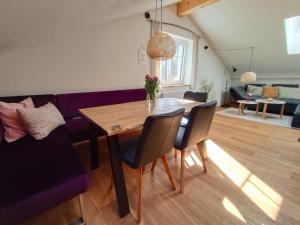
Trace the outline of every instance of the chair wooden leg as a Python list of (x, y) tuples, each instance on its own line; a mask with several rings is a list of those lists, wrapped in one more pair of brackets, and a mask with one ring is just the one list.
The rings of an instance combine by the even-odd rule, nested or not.
[(205, 144), (204, 141), (202, 141), (197, 144), (200, 156), (203, 166), (204, 172), (207, 173), (207, 167), (206, 169), (205, 158), (204, 153), (203, 149), (204, 151), (204, 147), (203, 145)]
[(184, 193), (184, 171), (185, 167), (184, 163), (185, 159), (185, 150), (182, 150), (181, 153), (181, 168), (180, 183), (180, 192), (183, 193)]
[(176, 188), (172, 175), (167, 159), (165, 154), (164, 156), (161, 157), (164, 167), (171, 183), (172, 190), (176, 190)]
[(206, 144), (206, 140), (204, 140), (202, 141), (203, 145), (203, 148), (202, 146), (204, 158), (206, 161), (208, 158)]
[(153, 161), (151, 169), (151, 170), (153, 173), (157, 162), (157, 160)]
[(146, 167), (144, 165), (142, 168), (142, 176), (144, 174)]
[(137, 217), (137, 221), (135, 221), (139, 224), (141, 221), (141, 191), (142, 176), (143, 170), (144, 169), (140, 168), (138, 169), (137, 170), (137, 192), (136, 207)]

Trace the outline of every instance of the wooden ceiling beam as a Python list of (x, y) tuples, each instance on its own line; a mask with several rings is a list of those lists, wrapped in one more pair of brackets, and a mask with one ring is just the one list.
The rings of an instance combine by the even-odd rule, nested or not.
[(197, 10), (198, 9), (214, 3), (218, 1), (219, 0), (183, 0), (178, 3), (177, 4), (177, 15), (180, 16), (186, 16), (191, 14)]

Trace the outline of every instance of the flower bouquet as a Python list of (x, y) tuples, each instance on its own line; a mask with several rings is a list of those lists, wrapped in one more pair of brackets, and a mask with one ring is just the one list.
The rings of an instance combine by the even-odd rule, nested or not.
[(149, 107), (152, 107), (155, 103), (156, 94), (157, 94), (159, 90), (159, 86), (160, 82), (157, 76), (151, 75), (146, 75), (145, 78), (145, 87), (147, 94), (147, 102)]

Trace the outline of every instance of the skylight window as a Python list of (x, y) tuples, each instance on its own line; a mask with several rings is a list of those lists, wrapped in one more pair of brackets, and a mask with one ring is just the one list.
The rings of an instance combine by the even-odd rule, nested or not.
[(294, 54), (300, 54), (300, 16), (295, 16), (297, 17), (293, 17), (285, 19), (286, 38), (287, 42), (287, 51), (289, 55)]

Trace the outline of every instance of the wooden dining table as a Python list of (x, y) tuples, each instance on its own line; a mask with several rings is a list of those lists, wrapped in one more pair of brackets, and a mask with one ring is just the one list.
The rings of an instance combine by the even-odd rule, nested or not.
[(110, 158), (115, 189), (119, 215), (121, 217), (123, 217), (130, 213), (124, 174), (120, 155), (120, 148), (118, 136), (121, 134), (143, 127), (146, 118), (150, 115), (167, 113), (181, 108), (185, 108), (185, 114), (189, 113), (194, 106), (201, 103), (189, 100), (173, 98), (160, 98), (156, 100), (155, 105), (149, 108), (146, 101), (141, 101), (95, 107), (91, 108), (80, 109), (81, 114), (90, 121), (90, 146), (92, 166), (93, 170), (99, 166), (98, 149), (98, 144), (97, 139), (99, 135), (99, 132), (107, 137), (108, 149)]

